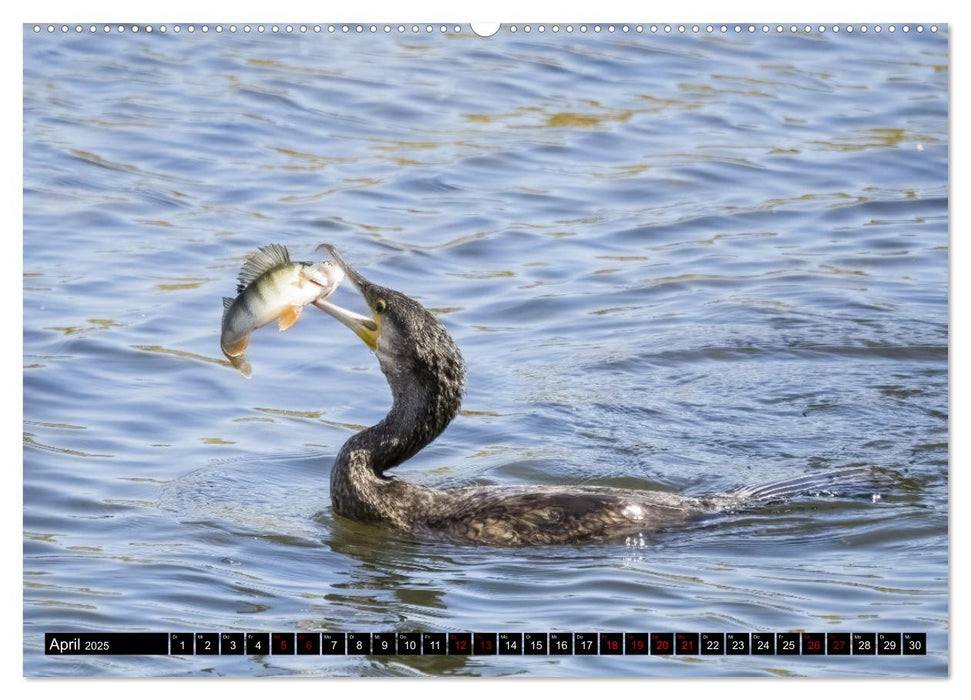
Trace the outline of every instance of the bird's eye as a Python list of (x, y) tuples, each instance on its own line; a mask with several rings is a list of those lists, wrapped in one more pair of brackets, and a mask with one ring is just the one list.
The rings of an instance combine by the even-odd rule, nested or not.
[(387, 304), (384, 299), (379, 299), (375, 304), (375, 311), (380, 314), (384, 312), (387, 308)]

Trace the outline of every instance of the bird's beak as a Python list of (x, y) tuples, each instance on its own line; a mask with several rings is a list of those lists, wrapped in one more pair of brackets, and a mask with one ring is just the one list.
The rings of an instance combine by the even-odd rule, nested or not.
[[(372, 350), (376, 349), (377, 338), (379, 330), (377, 318), (369, 318), (322, 299), (314, 302), (314, 305), (346, 326), (362, 339)], [(335, 249), (328, 244), (322, 244), (316, 250), (327, 249), (334, 261), (358, 290), (362, 290), (367, 281), (347, 264)]]
[(343, 308), (325, 300), (318, 300), (313, 303), (317, 308), (333, 317), (349, 328), (363, 340), (373, 351), (376, 347), (378, 330), (378, 324), (373, 320), (349, 310)]

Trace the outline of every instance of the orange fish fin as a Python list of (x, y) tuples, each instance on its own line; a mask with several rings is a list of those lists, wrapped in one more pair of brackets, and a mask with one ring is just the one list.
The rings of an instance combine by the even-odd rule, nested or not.
[(286, 330), (294, 324), (299, 318), (302, 312), (303, 307), (293, 305), (288, 307), (282, 312), (278, 318), (278, 325), (281, 332)]
[(249, 335), (245, 335), (233, 343), (224, 346), (222, 348), (225, 354), (230, 357), (237, 357), (243, 353), (248, 345)]

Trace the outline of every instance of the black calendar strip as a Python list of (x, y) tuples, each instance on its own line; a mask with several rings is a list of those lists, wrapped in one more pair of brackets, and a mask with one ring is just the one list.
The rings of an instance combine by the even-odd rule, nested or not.
[(82, 655), (311, 655), (342, 655), (402, 656), (407, 655), (495, 656), (631, 655), (680, 656), (787, 655), (871, 656), (926, 655), (926, 633), (894, 632), (873, 633), (757, 632), (678, 633), (666, 632), (518, 632), (514, 633), (342, 632), (250, 632), (88, 633), (45, 633), (45, 654), (65, 656)]

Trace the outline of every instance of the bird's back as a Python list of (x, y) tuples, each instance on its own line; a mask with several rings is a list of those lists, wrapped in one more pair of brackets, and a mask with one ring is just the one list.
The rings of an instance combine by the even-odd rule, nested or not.
[(708, 512), (702, 500), (649, 490), (641, 492), (607, 488), (505, 487), (472, 487), (439, 491), (432, 509), (419, 519), (420, 529), (440, 533), (455, 541), (505, 545), (569, 544), (622, 538), (626, 535), (658, 530), (682, 524)]

